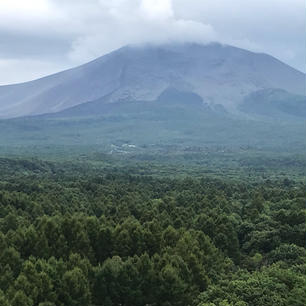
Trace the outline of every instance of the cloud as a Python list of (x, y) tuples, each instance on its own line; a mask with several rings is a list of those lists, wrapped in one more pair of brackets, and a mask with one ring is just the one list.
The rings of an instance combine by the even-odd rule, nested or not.
[(0, 5), (0, 10), (2, 15), (12, 15), (16, 16), (16, 13), (19, 17), (22, 16), (31, 17), (35, 16), (39, 16), (44, 13), (48, 11), (50, 7), (50, 2), (47, 0), (29, 0), (25, 1), (13, 0), (1, 0)]
[(169, 19), (174, 17), (174, 14), (172, 6), (172, 1), (170, 0), (144, 0), (140, 2), (140, 9), (139, 7), (140, 12), (144, 14), (144, 17), (149, 19), (152, 20), (162, 20)]
[(35, 34), (45, 32), (49, 33), (52, 32), (52, 25), (59, 20), (62, 16), (61, 10), (54, 6), (52, 0), (28, 0), (24, 1), (16, 0), (0, 0), (0, 31), (27, 33)]
[(81, 62), (85, 59), (89, 60), (102, 54), (109, 52), (126, 44), (155, 43), (162, 43), (174, 41), (205, 42), (216, 40), (215, 32), (211, 26), (201, 22), (180, 18), (176, 18), (172, 5), (172, 1), (168, 0), (125, 0), (113, 1), (99, 0), (99, 8), (101, 14), (99, 19), (95, 20), (94, 26), (88, 26), (86, 32), (78, 37), (73, 43), (71, 52), (69, 54), (70, 59)]
[(203, 1), (193, 0), (175, 0), (173, 3), (176, 16), (179, 18), (191, 19), (200, 22), (205, 22), (212, 25), (218, 36), (219, 41), (255, 51), (268, 53), (280, 59), (301, 70), (305, 70), (306, 36), (305, 37), (306, 20), (304, 15), (305, 9), (305, 5), (304, 1), (298, 0), (235, 0), (231, 1), (219, 0), (207, 0)]
[[(0, 0), (0, 62), (10, 70), (9, 76), (6, 71), (0, 70), (0, 84), (8, 83), (12, 81), (24, 81), (69, 67), (75, 66), (95, 58), (127, 44), (160, 43), (175, 41), (182, 42), (204, 42), (217, 41), (260, 52), (269, 53), (297, 68), (304, 70), (304, 57), (306, 52), (305, 33), (304, 3), (300, 0), (232, 0), (121, 0), (29, 0), (25, 1), (15, 0)], [(30, 64), (34, 65), (29, 69)]]

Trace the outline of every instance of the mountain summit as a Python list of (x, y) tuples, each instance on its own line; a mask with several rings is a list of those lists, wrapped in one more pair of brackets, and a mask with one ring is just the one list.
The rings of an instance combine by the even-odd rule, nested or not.
[(0, 86), (0, 118), (8, 118), (57, 112), (88, 102), (100, 99), (102, 103), (113, 103), (127, 101), (155, 101), (168, 87), (199, 95), (205, 104), (222, 106), (229, 111), (235, 111), (245, 98), (255, 92), (267, 89), (281, 89), (293, 94), (305, 95), (305, 74), (294, 69), (269, 55), (256, 53), (230, 46), (218, 44), (201, 45), (197, 44), (171, 44), (167, 45), (155, 46), (149, 45), (140, 47), (132, 46), (124, 47), (81, 66), (33, 81), (14, 85)]

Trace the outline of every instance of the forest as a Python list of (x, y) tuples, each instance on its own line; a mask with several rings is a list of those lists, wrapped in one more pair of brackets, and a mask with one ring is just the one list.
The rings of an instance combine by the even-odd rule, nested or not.
[[(27, 158), (0, 158), (0, 306), (7, 306), (223, 306), (304, 306), (306, 300), (305, 253), (305, 182), (303, 176), (292, 175), (301, 165), (279, 162), (282, 175), (274, 169), (279, 168), (275, 159), (267, 163), (257, 162), (266, 169), (256, 169), (257, 163), (254, 158), (252, 180), (248, 179), (250, 168), (250, 160), (226, 174), (212, 175), (198, 171), (195, 175), (185, 171), (183, 165), (173, 173), (160, 161), (153, 163), (142, 161), (123, 167), (118, 160), (116, 166), (109, 167), (110, 162), (104, 154), (99, 157), (106, 160), (105, 168), (96, 162), (49, 161)], [(195, 166), (187, 169), (201, 169)], [(244, 166), (249, 172), (243, 172)]]

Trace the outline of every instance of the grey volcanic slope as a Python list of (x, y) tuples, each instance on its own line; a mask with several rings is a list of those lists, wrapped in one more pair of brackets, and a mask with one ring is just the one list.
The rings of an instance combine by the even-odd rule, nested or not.
[(252, 93), (245, 98), (242, 104), (238, 107), (242, 112), (254, 115), (258, 115), (265, 116), (282, 119), (291, 119), (295, 120), (300, 119), (306, 119), (306, 96), (292, 94), (280, 89), (264, 89)]
[(121, 101), (154, 101), (169, 87), (195, 93), (201, 97), (205, 103), (215, 105), (222, 104), (227, 110), (235, 110), (240, 103), (251, 93), (260, 90), (273, 88), (282, 89), (294, 94), (305, 95), (305, 75), (272, 57), (268, 55), (255, 53), (234, 47), (217, 44), (202, 45), (196, 44), (178, 44), (174, 45), (150, 46), (137, 47), (127, 46), (81, 66), (30, 82), (12, 85), (0, 86), (0, 118), (9, 118), (58, 112), (86, 102), (100, 99), (105, 103), (111, 103)]

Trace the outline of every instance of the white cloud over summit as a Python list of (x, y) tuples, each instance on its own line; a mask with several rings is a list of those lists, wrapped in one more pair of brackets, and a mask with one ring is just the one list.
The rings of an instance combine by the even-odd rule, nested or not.
[(304, 64), (305, 50), (305, 29), (304, 4), (302, 0), (232, 0), (96, 0), (0, 0), (0, 84), (24, 81), (45, 75), (83, 63), (127, 44), (178, 42), (204, 42), (217, 41), (238, 46), (260, 52), (266, 52), (301, 70), (305, 70)]
[(72, 45), (72, 49), (69, 53), (69, 57), (75, 61), (84, 61), (84, 57), (88, 60), (92, 58), (108, 52), (127, 44), (152, 43), (162, 43), (174, 41), (183, 42), (208, 42), (216, 40), (216, 35), (211, 25), (189, 19), (179, 18), (176, 17), (171, 0), (116, 0), (114, 1), (100, 0), (98, 7), (100, 11), (100, 15), (93, 14), (90, 24), (83, 25), (87, 30), (74, 41)]

